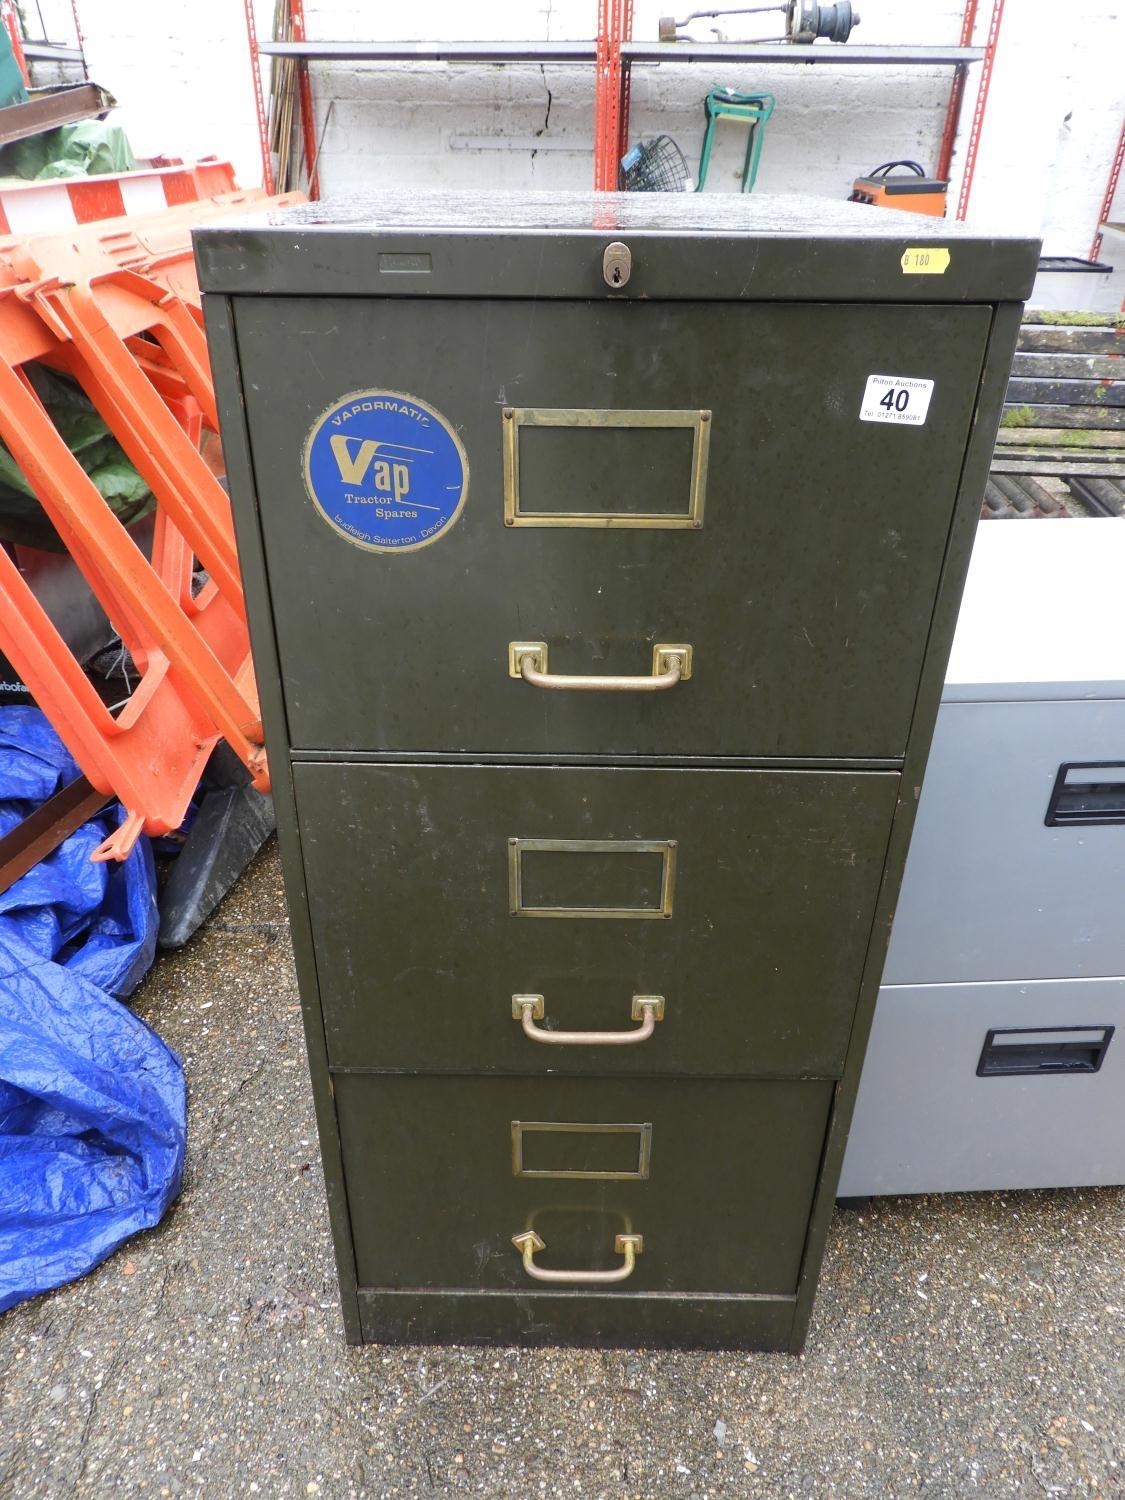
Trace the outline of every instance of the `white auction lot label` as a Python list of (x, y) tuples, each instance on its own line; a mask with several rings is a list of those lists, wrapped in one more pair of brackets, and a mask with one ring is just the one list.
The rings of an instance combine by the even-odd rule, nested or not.
[(934, 386), (934, 380), (873, 374), (868, 377), (859, 415), (861, 421), (917, 426), (925, 423)]

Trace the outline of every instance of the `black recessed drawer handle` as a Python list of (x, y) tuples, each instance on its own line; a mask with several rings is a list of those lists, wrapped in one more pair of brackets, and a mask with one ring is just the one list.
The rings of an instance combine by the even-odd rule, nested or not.
[(1046, 826), (1080, 825), (1085, 826), (1125, 823), (1125, 762), (1073, 762), (1060, 764), (1045, 819)]
[(976, 1073), (982, 1077), (1023, 1075), (1095, 1073), (1100, 1069), (1114, 1031), (1114, 1026), (1087, 1026), (1063, 1028), (994, 1028), (987, 1032)]

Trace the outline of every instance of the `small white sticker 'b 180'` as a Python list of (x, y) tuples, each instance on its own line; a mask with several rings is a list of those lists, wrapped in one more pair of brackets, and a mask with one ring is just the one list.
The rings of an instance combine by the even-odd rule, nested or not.
[(876, 374), (868, 376), (859, 415), (861, 421), (917, 426), (925, 423), (934, 386), (934, 380)]

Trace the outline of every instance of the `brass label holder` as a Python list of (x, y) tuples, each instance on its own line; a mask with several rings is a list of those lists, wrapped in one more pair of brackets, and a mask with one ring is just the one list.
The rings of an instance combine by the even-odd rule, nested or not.
[[(647, 1180), (650, 1172), (653, 1127), (651, 1123), (595, 1123), (511, 1121), (513, 1176), (530, 1178), (609, 1180)], [(603, 1170), (535, 1169), (524, 1165), (524, 1137), (531, 1134), (598, 1135), (618, 1135), (635, 1134), (637, 1138), (637, 1165), (635, 1170), (617, 1171)]]
[[(508, 842), (509, 888), (509, 911), (514, 916), (544, 918), (628, 919), (649, 920), (671, 919), (673, 912), (677, 844), (675, 840), (595, 840), (510, 838)], [(525, 903), (523, 892), (523, 857), (526, 853), (633, 854), (658, 854), (662, 860), (659, 896), (656, 905), (636, 907), (598, 907), (534, 906)]]
[[(660, 529), (698, 530), (702, 527), (707, 480), (711, 418), (711, 410), (539, 408), (509, 407), (502, 409), (504, 524), (510, 527), (550, 527)], [(688, 429), (694, 434), (686, 511), (682, 512), (565, 511), (529, 512), (521, 507), (519, 447), (521, 429), (531, 427), (584, 429)]]

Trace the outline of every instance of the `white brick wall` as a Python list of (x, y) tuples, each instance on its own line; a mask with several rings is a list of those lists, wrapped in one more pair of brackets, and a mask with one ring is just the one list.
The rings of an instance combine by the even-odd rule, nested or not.
[[(245, 183), (260, 182), (260, 158), (242, 0), (193, 0), (192, 4), (145, 3), (141, 0), (77, 0), (90, 77), (110, 90), (120, 102), (112, 120), (125, 128), (137, 157), (165, 154), (187, 158), (213, 154), (233, 157)], [(73, 41), (70, 0), (38, 0), (25, 6), (29, 25), (36, 26), (40, 8), (51, 40)], [(256, 1), (263, 36), (268, 36), (274, 6)], [(76, 81), (81, 75), (74, 68), (69, 75)]]
[[(316, 64), (313, 73), (324, 192), (348, 193), (373, 186), (589, 188), (592, 180), (593, 69)], [(1114, 0), (1060, 6), (1057, 0), (1008, 0), (971, 201), (970, 218), (1044, 234), (1047, 253), (1087, 255), (1125, 105), (1125, 3)], [(768, 127), (759, 189), (846, 196), (853, 177), (887, 159), (912, 155), (933, 169), (951, 80), (950, 70), (793, 65), (720, 67), (699, 66), (634, 67), (632, 135), (672, 134), (694, 168), (702, 137), (704, 92), (714, 84), (775, 93), (778, 109)], [(245, 183), (261, 178), (241, 0), (197, 0), (191, 7), (79, 0), (91, 74), (122, 100), (121, 118), (138, 154), (229, 154)], [(320, 38), (568, 39), (593, 36), (596, 0), (413, 0), (405, 7), (345, 0), (305, 0), (309, 33)], [(868, 43), (952, 43), (959, 37), (962, 0), (857, 0), (863, 19), (853, 38)], [(744, 135), (734, 127), (719, 137), (708, 190), (737, 190)], [(635, 37), (654, 38), (660, 13), (694, 9), (699, 0), (636, 0)], [(1125, 287), (1089, 276), (1066, 297), (1115, 307)], [(68, 34), (68, 0), (41, 0), (53, 33)], [(772, 19), (732, 18), (724, 24), (733, 39)], [(979, 66), (970, 69), (961, 140), (967, 136)], [(269, 36), (273, 0), (256, 0), (260, 35)], [(1104, 254), (1125, 264), (1125, 240), (1107, 241)], [(991, 4), (981, 0), (977, 40), (982, 40)], [(959, 184), (960, 151), (954, 161), (953, 204)]]

